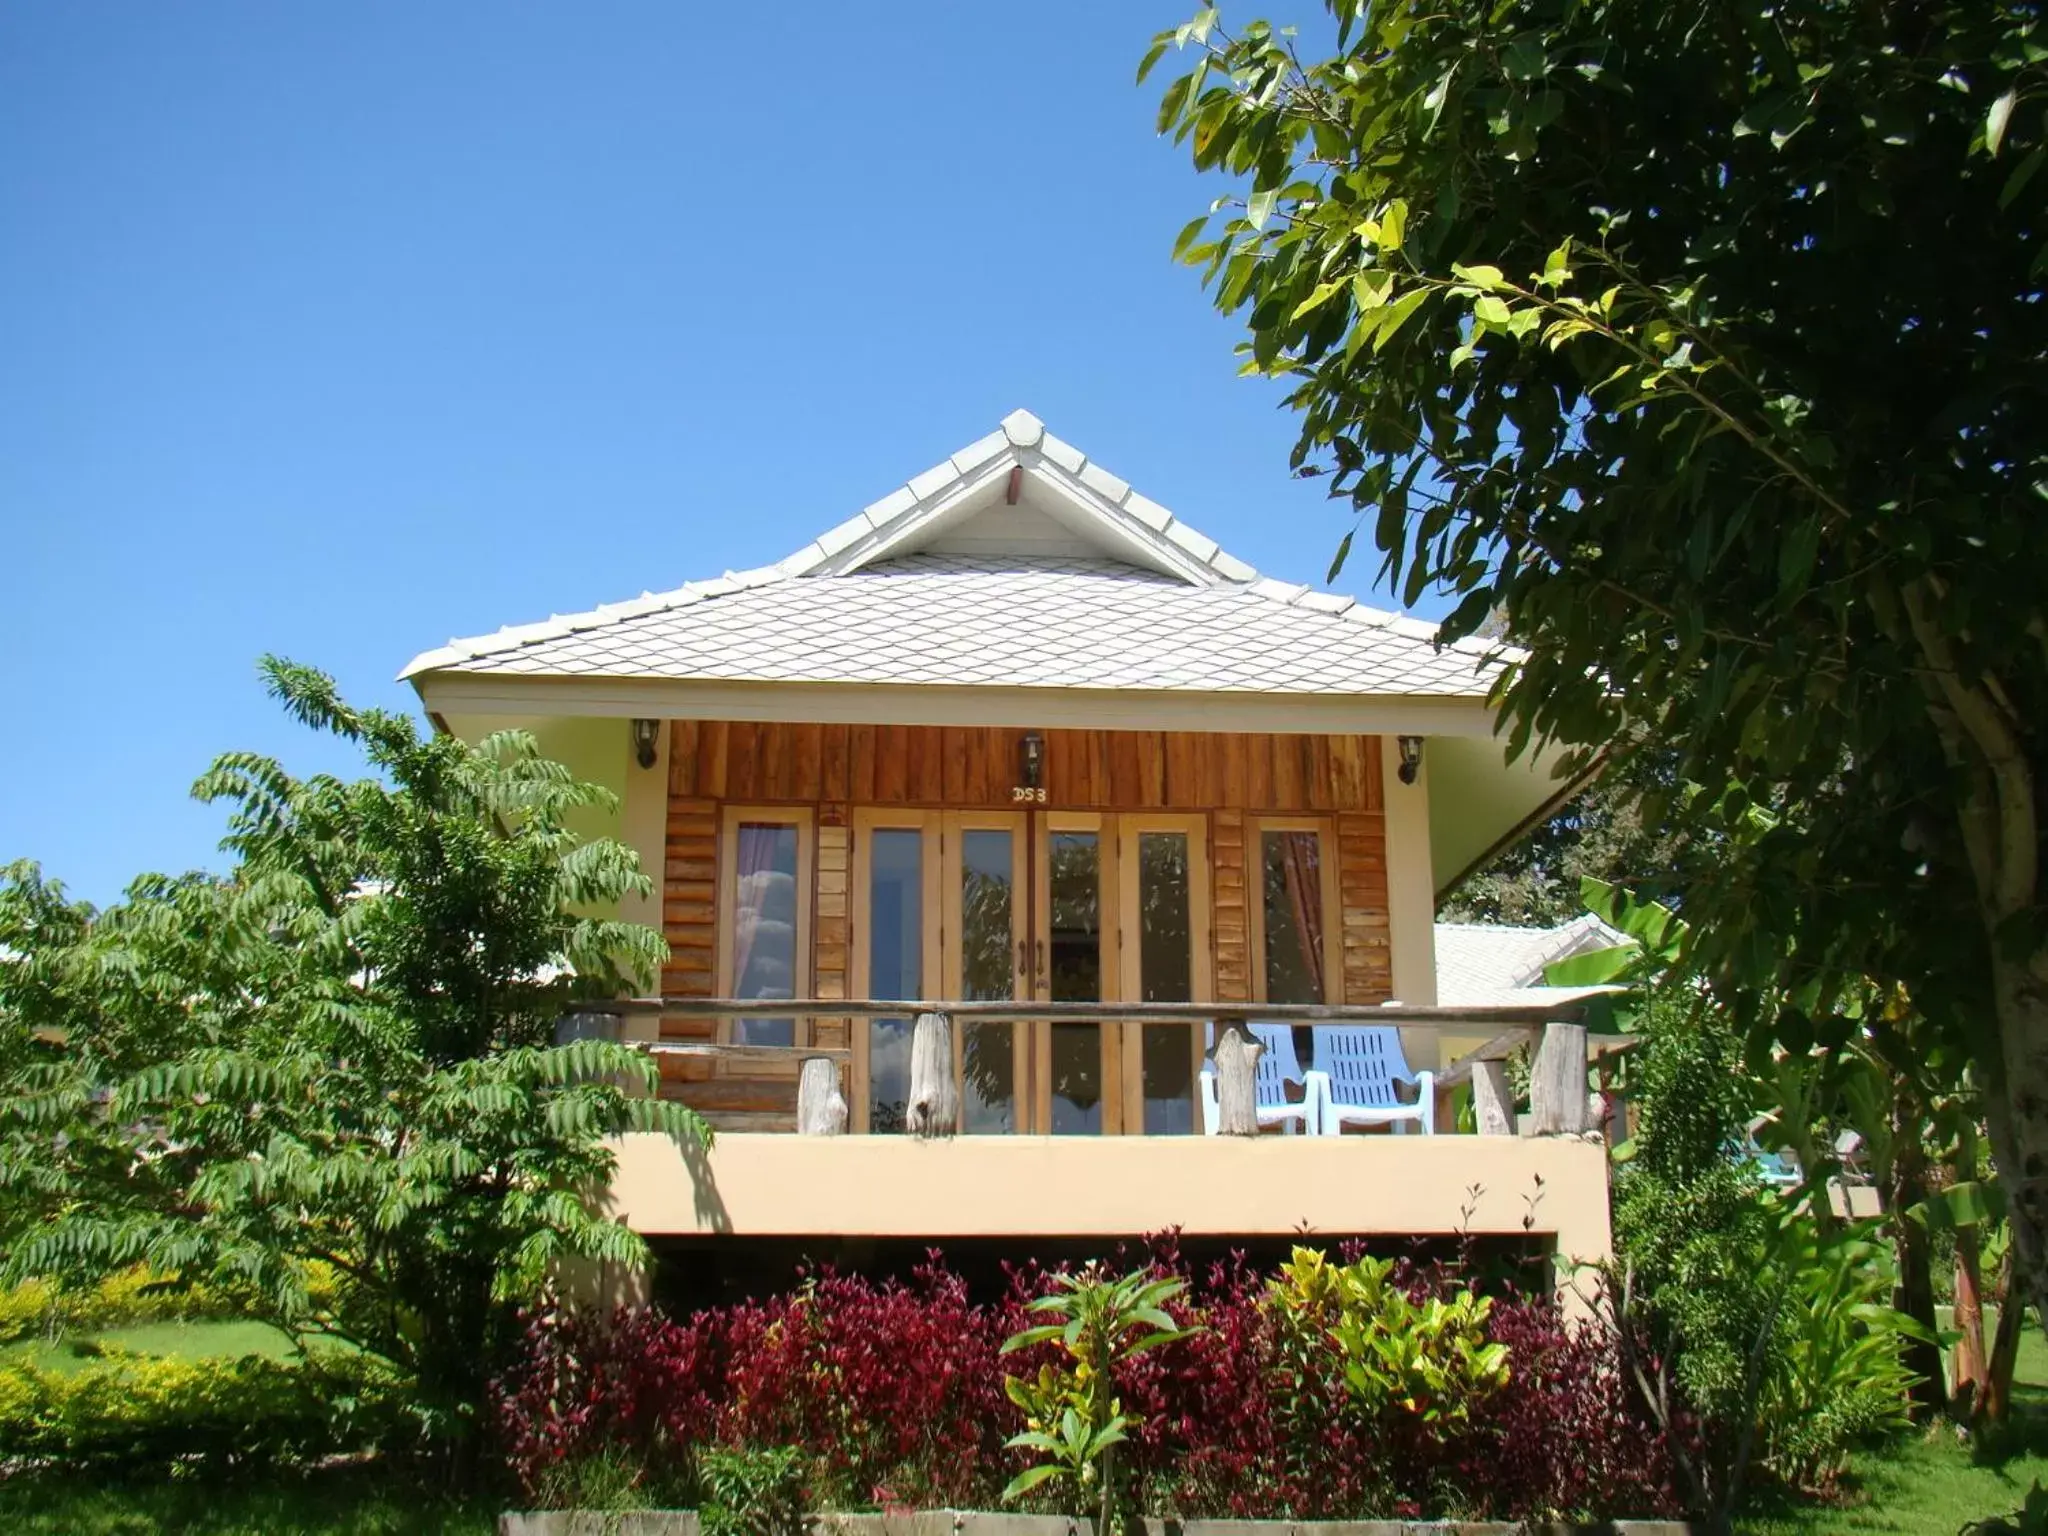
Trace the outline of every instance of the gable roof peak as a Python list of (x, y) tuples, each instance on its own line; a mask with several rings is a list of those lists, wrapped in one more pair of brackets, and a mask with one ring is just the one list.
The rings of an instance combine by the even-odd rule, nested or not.
[[(874, 562), (938, 548), (944, 552), (1011, 553), (1026, 557), (1114, 559), (1203, 587), (1249, 584), (1259, 573), (1075, 447), (1049, 432), (1040, 418), (1021, 407), (1005, 416), (996, 430), (964, 447), (786, 558), (775, 569), (792, 576), (847, 576)], [(971, 539), (964, 535), (969, 523), (977, 524)]]

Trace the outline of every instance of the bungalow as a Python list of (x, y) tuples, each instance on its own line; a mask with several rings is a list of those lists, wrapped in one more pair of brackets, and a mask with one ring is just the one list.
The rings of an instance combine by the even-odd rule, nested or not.
[[(1542, 757), (1506, 763), (1487, 698), (1494, 658), (1484, 643), (1434, 644), (1433, 626), (1260, 574), (1022, 412), (776, 564), (449, 644), (404, 669), (437, 727), (469, 738), (516, 724), (584, 776), (617, 790), (621, 808), (587, 826), (633, 844), (661, 885), (624, 915), (661, 927), (672, 951), (654, 1003), (627, 1022), (662, 1064), (662, 1091), (698, 1106), (720, 1133), (701, 1158), (656, 1137), (624, 1139), (612, 1200), (642, 1232), (729, 1248), (755, 1240), (1084, 1240), (1179, 1228), (1220, 1238), (1487, 1233), (1543, 1238), (1568, 1258), (1607, 1253), (1604, 1152), (1581, 1138), (1458, 1135), (1447, 1111), (1428, 1134), (1209, 1136), (1200, 1078), (1249, 1020), (1312, 1025), (1396, 1024), (1408, 1068), (1498, 1084), (1497, 1046), (1534, 1016), (1437, 1009), (1433, 916), (1439, 892), (1550, 809), (1568, 789)], [(840, 1090), (849, 1135), (796, 1135), (801, 1079)], [(949, 1079), (929, 1104), (913, 1080)]]

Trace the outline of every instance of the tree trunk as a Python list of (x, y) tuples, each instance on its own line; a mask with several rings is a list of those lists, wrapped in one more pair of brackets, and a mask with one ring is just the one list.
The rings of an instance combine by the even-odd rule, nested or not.
[[(1960, 1335), (1954, 1353), (1949, 1387), (1952, 1403), (1958, 1418), (1971, 1415), (1975, 1401), (1985, 1391), (1987, 1367), (1981, 1305), (1980, 1232), (1975, 1224), (1956, 1227), (1953, 1323)], [(1966, 1122), (1960, 1130), (1953, 1170), (1956, 1184), (1974, 1183), (1978, 1175), (1974, 1129)]]
[(1986, 1390), (1988, 1370), (1982, 1317), (1978, 1235), (1974, 1226), (1957, 1229), (1954, 1286), (1954, 1326), (1960, 1335), (1953, 1356), (1950, 1391), (1958, 1415), (1968, 1415), (1975, 1401)]
[(1256, 1061), (1264, 1048), (1252, 1036), (1243, 1022), (1235, 1020), (1226, 1026), (1214, 1050), (1219, 1134), (1255, 1137), (1258, 1133), (1256, 1110)]
[(1583, 1024), (1547, 1022), (1531, 1071), (1531, 1129), (1534, 1135), (1577, 1135), (1592, 1125), (1588, 1084), (1587, 1029)]
[(2019, 1340), (2025, 1317), (2026, 1303), (2016, 1283), (2011, 1252), (2009, 1247), (2002, 1269), (1998, 1323), (1987, 1363), (1985, 1385), (1975, 1404), (1975, 1423), (2003, 1423), (2009, 1414)]
[(2033, 968), (2007, 959), (1994, 947), (1993, 970), (1998, 1030), (1998, 1058), (1986, 1062), (1985, 1109), (1993, 1161), (2004, 1189), (2011, 1231), (2013, 1278), (2006, 1306), (2031, 1301), (2039, 1317), (2048, 1318), (2048, 990), (2034, 980), (2029, 969), (2048, 971), (2048, 953), (2035, 955)]
[(848, 1116), (848, 1107), (839, 1087), (839, 1072), (837, 1062), (828, 1057), (808, 1057), (803, 1060), (800, 1071), (798, 1098), (797, 1129), (801, 1135), (838, 1135), (845, 1132)]
[(1517, 1130), (1515, 1104), (1505, 1061), (1482, 1061), (1474, 1063), (1471, 1081), (1477, 1133), (1484, 1136), (1513, 1136)]
[[(1891, 1120), (1893, 1152), (1886, 1200), (1897, 1262), (1894, 1307), (1920, 1323), (1932, 1335), (1936, 1328), (1930, 1256), (1926, 1228), (1908, 1218), (1907, 1212), (1926, 1197), (1926, 1157), (1923, 1138), (1925, 1121), (1915, 1090), (1906, 1082), (1894, 1081)], [(1916, 1420), (1941, 1412), (1946, 1403), (1944, 1366), (1939, 1345), (1919, 1340), (1907, 1340), (1904, 1352), (1905, 1365), (1919, 1378), (1912, 1392)]]
[(947, 1015), (938, 1012), (920, 1014), (915, 1021), (912, 1043), (907, 1124), (914, 1137), (929, 1138), (954, 1134), (958, 1126), (959, 1102), (954, 1073), (951, 1022)]

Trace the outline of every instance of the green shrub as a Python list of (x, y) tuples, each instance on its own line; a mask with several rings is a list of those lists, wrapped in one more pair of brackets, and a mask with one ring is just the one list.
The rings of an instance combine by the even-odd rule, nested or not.
[(46, 1278), (31, 1278), (0, 1292), (0, 1344), (32, 1337), (54, 1338), (64, 1333), (91, 1333), (135, 1324), (206, 1319), (240, 1315), (248, 1311), (249, 1298), (204, 1285), (189, 1285), (139, 1264), (111, 1273), (91, 1287), (65, 1288)]
[(1042, 1484), (1065, 1479), (1082, 1508), (1096, 1502), (1100, 1531), (1124, 1528), (1123, 1494), (1113, 1453), (1142, 1422), (1141, 1416), (1127, 1412), (1117, 1394), (1117, 1375), (1138, 1357), (1186, 1335), (1164, 1308), (1186, 1290), (1186, 1281), (1141, 1270), (1113, 1278), (1092, 1263), (1078, 1273), (1053, 1276), (1053, 1291), (1027, 1304), (1027, 1313), (1053, 1319), (1015, 1332), (1001, 1347), (1004, 1356), (1039, 1345), (1054, 1345), (1054, 1358), (1041, 1363), (1035, 1376), (1004, 1378), (1005, 1395), (1026, 1415), (1026, 1429), (1005, 1442), (1009, 1448), (1035, 1451), (1043, 1458), (1012, 1480), (1002, 1495), (1009, 1501)]
[(232, 1360), (149, 1357), (115, 1352), (68, 1373), (47, 1372), (22, 1363), (0, 1367), (0, 1461), (43, 1461), (67, 1464), (144, 1465), (195, 1459), (221, 1463), (293, 1461), (397, 1445), (410, 1435), (411, 1411), (404, 1383), (384, 1364), (364, 1355), (336, 1354), (285, 1362), (252, 1355)]
[(1673, 1399), (1696, 1416), (1693, 1450), (1677, 1453), (1695, 1513), (1731, 1508), (1755, 1471), (1797, 1489), (1825, 1487), (1839, 1476), (1854, 1445), (1906, 1427), (1910, 1381), (1902, 1346), (1918, 1325), (1883, 1303), (1891, 1285), (1884, 1247), (1870, 1240), (1871, 1228), (1821, 1220), (1800, 1195), (1768, 1190), (1749, 1161), (1735, 1156), (1752, 1108), (1738, 1041), (1726, 1019), (1702, 1001), (1657, 991), (1637, 1022), (1643, 1044), (1632, 1063), (1640, 1118), (1638, 1132), (1614, 1184), (1615, 1291), (1628, 1299), (1622, 1337), (1638, 1346), (1646, 1373), (1668, 1382)]
[(1351, 1403), (1370, 1419), (1394, 1410), (1427, 1424), (1467, 1420), (1475, 1404), (1508, 1384), (1508, 1347), (1490, 1341), (1487, 1324), (1492, 1302), (1469, 1291), (1417, 1300), (1392, 1280), (1394, 1264), (1364, 1255), (1351, 1264), (1332, 1263), (1321, 1251), (1297, 1247), (1271, 1287), (1270, 1298), (1284, 1320), (1283, 1337), (1291, 1354), (1304, 1349), (1334, 1349)]
[(0, 1345), (34, 1337), (54, 1337), (63, 1327), (59, 1290), (47, 1279), (34, 1278), (0, 1291)]
[[(112, 1273), (90, 1287), (64, 1288), (49, 1278), (35, 1277), (0, 1291), (0, 1345), (37, 1337), (54, 1339), (64, 1334), (89, 1334), (126, 1326), (162, 1322), (206, 1320), (252, 1315), (254, 1296), (205, 1284), (187, 1283), (139, 1264)], [(313, 1315), (331, 1314), (337, 1304), (337, 1279), (332, 1267), (318, 1260), (303, 1264), (300, 1273)]]
[(1888, 1247), (1871, 1239), (1870, 1228), (1836, 1228), (1822, 1235), (1807, 1216), (1788, 1212), (1778, 1252), (1789, 1289), (1769, 1373), (1765, 1376), (1759, 1411), (1767, 1465), (1785, 1482), (1800, 1487), (1827, 1487), (1839, 1480), (1853, 1446), (1903, 1431), (1910, 1425), (1909, 1388), (1914, 1378), (1905, 1363), (1903, 1340), (1916, 1325), (1889, 1306)]
[(806, 1460), (802, 1451), (794, 1447), (756, 1448), (717, 1448), (702, 1450), (697, 1464), (701, 1499), (699, 1512), (703, 1536), (799, 1536), (803, 1529)]

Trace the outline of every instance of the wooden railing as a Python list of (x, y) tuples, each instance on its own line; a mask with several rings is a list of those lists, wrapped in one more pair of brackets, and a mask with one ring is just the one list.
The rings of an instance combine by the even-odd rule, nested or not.
[[(1067, 1020), (1140, 1024), (1209, 1022), (1220, 1030), (1214, 1049), (1220, 1134), (1257, 1135), (1255, 1069), (1261, 1047), (1246, 1024), (1361, 1024), (1436, 1031), (1492, 1026), (1498, 1033), (1434, 1078), (1439, 1091), (1470, 1081), (1481, 1135), (1515, 1135), (1519, 1127), (1505, 1067), (1508, 1057), (1528, 1043), (1538, 1046), (1531, 1072), (1530, 1135), (1575, 1135), (1594, 1129), (1595, 1117), (1587, 1087), (1589, 1043), (1582, 996), (1569, 1002), (1513, 1005), (1451, 1006), (1206, 1003), (1109, 1003), (1013, 1001), (906, 1002), (902, 1000), (637, 998), (587, 1004), (579, 1011), (597, 1015), (790, 1019), (914, 1017), (906, 1126), (918, 1137), (949, 1135), (957, 1129), (959, 1106), (952, 1051), (953, 1021)], [(652, 1041), (631, 1042), (653, 1055), (733, 1061), (799, 1063), (797, 1130), (803, 1134), (842, 1134), (848, 1111), (840, 1086), (840, 1067), (852, 1054), (843, 1048)], [(1628, 1048), (1627, 1037), (1603, 1036), (1601, 1054)]]

